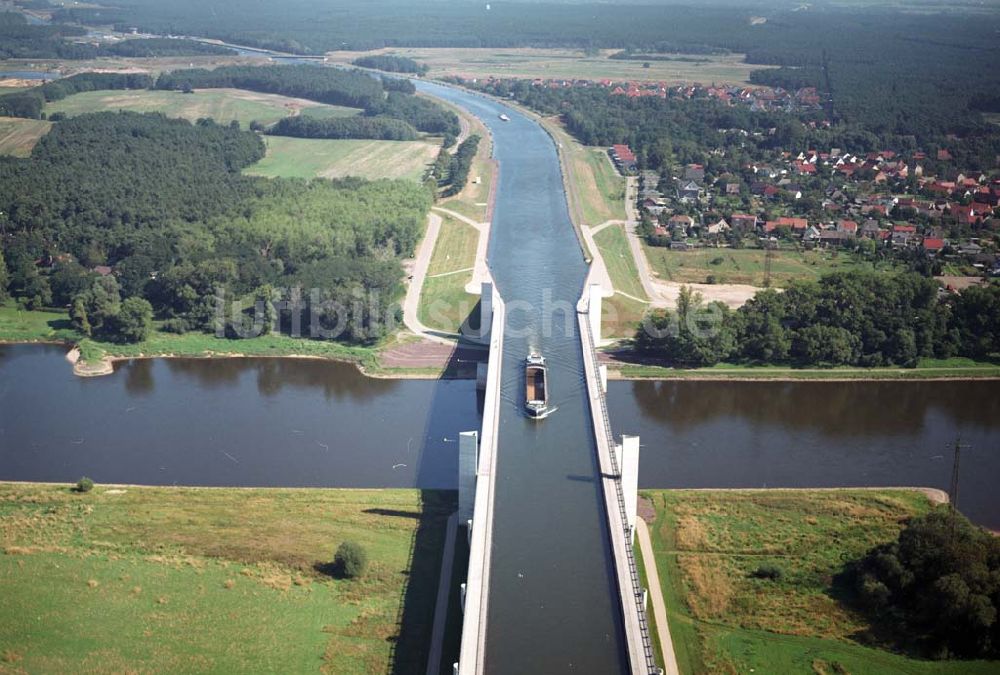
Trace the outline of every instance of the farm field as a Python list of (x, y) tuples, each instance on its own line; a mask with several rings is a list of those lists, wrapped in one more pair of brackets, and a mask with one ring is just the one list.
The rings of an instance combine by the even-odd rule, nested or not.
[[(425, 666), (446, 520), (455, 503), (452, 493), (410, 490), (318, 490), (97, 487), (90, 493), (74, 493), (68, 486), (0, 484), (0, 534), (6, 555), (0, 556), (0, 650), (3, 672), (316, 672), (359, 674), (375, 672), (414, 672)], [(341, 579), (328, 565), (341, 541), (356, 541), (368, 551), (368, 571), (358, 580)]]
[(235, 120), (247, 127), (253, 120), (268, 125), (288, 116), (302, 114), (321, 116), (346, 116), (357, 114), (358, 110), (325, 105), (306, 100), (234, 89), (209, 89), (187, 94), (172, 91), (150, 90), (115, 91), (97, 91), (80, 93), (46, 105), (45, 113), (61, 113), (71, 116), (92, 112), (125, 110), (137, 112), (161, 112), (169, 117), (185, 118), (192, 121), (202, 118), (211, 118), (222, 124)]
[[(650, 527), (656, 565), (661, 578), (671, 633), (682, 673), (848, 673), (856, 675), (996, 673), (996, 662), (926, 661), (860, 644), (854, 636), (868, 627), (865, 617), (839, 602), (832, 580), (847, 560), (860, 556), (875, 545), (894, 540), (905, 519), (933, 508), (924, 493), (889, 489), (882, 490), (642, 491), (657, 516)], [(765, 564), (779, 567), (780, 579), (755, 579), (752, 573)]]
[[(672, 251), (664, 247), (654, 247), (643, 244), (652, 272), (662, 280), (683, 283), (709, 283), (709, 277), (719, 284), (746, 284), (761, 287), (765, 286), (765, 264), (766, 252), (762, 249), (705, 248), (686, 251)], [(863, 262), (852, 252), (819, 250), (806, 251), (780, 250), (773, 253), (771, 277), (771, 285), (781, 287), (794, 280), (811, 280), (832, 272), (872, 268), (872, 263)]]
[(303, 178), (334, 178), (353, 176), (371, 179), (396, 178), (420, 181), (429, 165), (434, 161), (440, 146), (440, 142), (306, 139), (274, 136), (264, 136), (268, 153), (260, 162), (246, 169), (244, 173), (272, 177)]
[(15, 118), (0, 117), (0, 155), (5, 155), (17, 157), (28, 157), (39, 138), (46, 134), (51, 127), (51, 123), (45, 121)]
[(390, 54), (409, 57), (430, 67), (428, 77), (460, 76), (470, 78), (496, 77), (521, 78), (657, 81), (673, 83), (722, 83), (742, 84), (747, 83), (750, 71), (762, 68), (743, 63), (744, 56), (739, 54), (720, 56), (690, 55), (674, 55), (675, 61), (649, 61), (649, 68), (644, 68), (642, 61), (618, 60), (607, 58), (618, 50), (603, 50), (595, 55), (586, 55), (582, 50), (527, 48), (393, 48), (366, 52), (329, 52), (328, 60), (339, 63), (349, 63), (361, 56), (373, 54)]
[(458, 332), (463, 322), (472, 314), (479, 302), (478, 296), (467, 293), (465, 287), (472, 277), (476, 254), (479, 232), (470, 225), (440, 213), (442, 222), (420, 299), (419, 319), (427, 327), (452, 333)]

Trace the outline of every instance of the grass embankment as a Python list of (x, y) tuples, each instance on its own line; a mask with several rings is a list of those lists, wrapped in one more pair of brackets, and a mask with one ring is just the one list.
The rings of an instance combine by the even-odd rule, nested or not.
[[(656, 508), (656, 522), (650, 527), (656, 563), (661, 580), (676, 654), (683, 673), (849, 673), (853, 675), (886, 675), (894, 673), (996, 673), (996, 662), (928, 662), (860, 644), (857, 637), (869, 628), (866, 618), (841, 602), (832, 580), (847, 560), (855, 559), (877, 544), (894, 540), (906, 519), (932, 508), (927, 498), (917, 491), (887, 490), (788, 491), (643, 491)], [(775, 565), (783, 572), (779, 580), (756, 579), (752, 574), (762, 565)]]
[[(664, 247), (643, 245), (652, 272), (665, 281), (681, 283), (709, 283), (709, 277), (719, 284), (743, 284), (761, 287), (765, 285), (766, 250), (760, 249), (709, 248), (686, 251), (672, 251)], [(771, 286), (782, 287), (794, 280), (812, 280), (837, 271), (872, 270), (872, 263), (863, 261), (852, 252), (816, 249), (811, 251), (780, 250), (772, 252)], [(891, 270), (891, 266), (884, 264), (879, 269)]]
[(440, 202), (440, 206), (461, 214), (478, 222), (485, 222), (488, 216), (490, 193), (497, 165), (492, 158), (492, 138), (488, 130), (480, 119), (460, 108), (440, 99), (433, 100), (455, 112), (466, 123), (469, 133), (480, 136), (480, 141), (469, 172), (469, 181), (461, 192)]
[[(21, 158), (28, 157), (38, 140), (48, 132), (51, 127), (51, 123), (46, 121), (4, 117), (0, 117), (0, 155), (12, 156)], [(10, 93), (5, 90), (0, 90), (0, 95)]]
[(616, 292), (613, 297), (604, 299), (602, 305), (602, 338), (631, 338), (649, 307), (644, 301), (647, 297), (638, 279), (638, 271), (627, 240), (625, 232), (621, 225), (610, 225), (594, 235), (594, 240), (598, 247)]
[(178, 356), (197, 357), (227, 355), (258, 356), (305, 356), (355, 362), (369, 370), (378, 370), (375, 348), (346, 346), (338, 343), (279, 335), (271, 335), (239, 340), (217, 338), (213, 335), (202, 333), (173, 334), (155, 330), (145, 342), (134, 344), (105, 343), (86, 338), (74, 329), (65, 312), (45, 311), (22, 311), (10, 302), (0, 305), (0, 342), (61, 342), (78, 344), (84, 361), (95, 364), (106, 357), (119, 358), (161, 356)]
[(418, 316), (421, 322), (427, 327), (452, 333), (458, 332), (462, 324), (471, 314), (479, 302), (478, 296), (467, 293), (465, 287), (472, 278), (479, 236), (479, 231), (467, 224), (440, 213), (442, 222), (421, 295)]
[(235, 120), (247, 127), (251, 121), (258, 121), (266, 125), (272, 124), (285, 117), (300, 114), (327, 117), (348, 116), (359, 114), (360, 110), (326, 105), (307, 100), (235, 89), (206, 89), (187, 94), (181, 92), (156, 90), (112, 91), (97, 91), (75, 94), (59, 101), (46, 104), (45, 113), (62, 113), (72, 116), (93, 112), (126, 110), (137, 112), (160, 112), (169, 117), (183, 118), (194, 121), (200, 118), (211, 118), (220, 123), (228, 123)]
[(712, 367), (693, 369), (678, 369), (656, 366), (611, 364), (610, 369), (621, 379), (641, 379), (740, 380), (902, 380), (1000, 378), (1000, 362), (978, 361), (961, 356), (948, 359), (921, 359), (915, 368), (857, 368), (853, 367), (819, 368), (794, 368), (786, 366), (748, 366), (728, 364), (720, 364)]
[[(0, 489), (0, 534), (6, 555), (0, 556), (0, 660), (0, 670), (16, 672), (327, 672), (332, 673), (417, 672), (425, 666), (446, 518), (454, 506), (452, 493), (405, 490), (228, 490), (161, 488), (96, 489), (81, 495), (59, 486), (1, 484)], [(346, 540), (358, 541), (368, 552), (369, 570), (360, 580), (340, 580), (326, 571), (337, 545)]]
[(568, 133), (557, 119), (545, 118), (540, 120), (559, 146), (566, 185), (571, 218), (578, 227), (582, 224), (597, 226), (609, 220), (622, 220), (626, 219), (625, 202), (625, 179), (619, 175), (611, 163), (605, 148), (583, 146)]
[(567, 49), (519, 48), (393, 48), (367, 52), (330, 52), (327, 57), (333, 62), (348, 64), (360, 56), (387, 53), (412, 58), (429, 67), (428, 77), (438, 78), (450, 75), (484, 78), (491, 76), (520, 79), (577, 79), (684, 83), (689, 82), (746, 84), (751, 71), (761, 68), (744, 63), (744, 55), (672, 55), (673, 61), (657, 60), (648, 62), (648, 68), (640, 61), (609, 59), (617, 50), (605, 50), (589, 55), (580, 50)]
[(245, 169), (246, 174), (270, 177), (299, 178), (336, 178), (352, 176), (375, 180), (385, 178), (420, 181), (437, 154), (440, 144), (424, 141), (388, 141), (307, 139), (273, 136), (264, 136), (267, 152), (263, 160)]

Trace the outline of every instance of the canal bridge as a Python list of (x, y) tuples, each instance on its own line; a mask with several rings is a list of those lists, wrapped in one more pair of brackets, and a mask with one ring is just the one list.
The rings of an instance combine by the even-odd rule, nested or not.
[[(606, 375), (593, 350), (600, 340), (601, 293), (589, 280), (590, 271), (568, 213), (563, 178), (555, 143), (535, 120), (499, 102), (464, 90), (417, 80), (419, 90), (457, 105), (480, 118), (490, 130), (499, 171), (488, 251), (490, 279), (483, 287), (480, 340), (490, 345), (488, 362), (481, 366), (478, 381), (485, 394), (481, 429), (460, 434), (459, 522), (464, 525), (470, 553), (467, 577), (461, 589), (464, 611), (460, 653), (455, 674), (522, 675), (526, 673), (628, 673), (644, 675), (655, 671), (641, 588), (632, 547), (638, 466), (638, 438), (613, 439), (605, 403)], [(524, 412), (523, 366), (526, 354), (540, 350), (548, 365), (550, 401), (558, 410), (543, 421), (529, 419)]]

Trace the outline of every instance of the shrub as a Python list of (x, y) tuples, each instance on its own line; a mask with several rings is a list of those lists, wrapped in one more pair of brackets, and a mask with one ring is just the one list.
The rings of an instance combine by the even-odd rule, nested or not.
[(351, 541), (345, 541), (337, 549), (334, 560), (334, 565), (338, 573), (345, 578), (356, 578), (361, 576), (364, 572), (367, 562), (367, 555), (364, 549), (358, 543)]
[(766, 564), (760, 566), (750, 575), (758, 579), (763, 579), (775, 581), (779, 580), (783, 577), (783, 572), (781, 568), (776, 565)]
[(86, 477), (82, 477), (76, 482), (75, 490), (80, 493), (86, 493), (91, 491), (94, 486), (94, 482), (90, 478)]

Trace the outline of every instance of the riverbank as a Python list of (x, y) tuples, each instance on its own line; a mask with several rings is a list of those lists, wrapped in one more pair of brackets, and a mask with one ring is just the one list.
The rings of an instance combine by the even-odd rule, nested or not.
[[(663, 588), (673, 643), (682, 672), (797, 672), (869, 674), (914, 673), (995, 673), (997, 662), (927, 661), (882, 649), (871, 635), (865, 617), (843, 601), (846, 590), (836, 586), (834, 579), (846, 561), (859, 557), (876, 545), (894, 540), (906, 519), (935, 508), (923, 491), (902, 489), (840, 490), (643, 490), (639, 514), (650, 524), (653, 553)], [(761, 579), (754, 572), (764, 567), (777, 569), (777, 578)]]
[[(130, 670), (320, 670), (339, 673), (416, 672), (425, 668), (446, 519), (455, 506), (453, 493), (415, 490), (217, 489), (98, 486), (90, 493), (75, 493), (66, 485), (0, 483), (4, 556), (0, 556), (0, 589), (5, 599), (0, 615), (0, 657), (8, 667), (27, 671)], [(356, 581), (342, 578), (328, 566), (338, 545), (349, 539), (365, 548), (369, 561), (365, 575)]]
[(809, 381), (837, 382), (872, 381), (899, 381), (1000, 380), (1000, 362), (982, 362), (964, 358), (940, 359), (922, 359), (915, 368), (853, 368), (849, 367), (823, 368), (796, 368), (784, 366), (744, 366), (725, 364), (705, 368), (687, 369), (624, 362), (609, 354), (602, 354), (602, 359), (608, 366), (608, 377), (612, 380), (648, 380), (800, 382)]
[(244, 339), (226, 339), (203, 333), (174, 334), (155, 330), (147, 341), (136, 344), (123, 344), (100, 342), (87, 338), (74, 330), (66, 314), (62, 312), (39, 310), (21, 310), (8, 302), (0, 306), (0, 344), (53, 344), (65, 346), (75, 374), (86, 377), (112, 374), (116, 363), (135, 359), (184, 358), (269, 358), (314, 359), (351, 363), (368, 377), (388, 379), (469, 379), (475, 378), (475, 364), (469, 365), (469, 358), (454, 358), (459, 350), (457, 346), (442, 350), (433, 345), (421, 352), (421, 343), (397, 335), (371, 347), (345, 345), (334, 342), (276, 335)]

